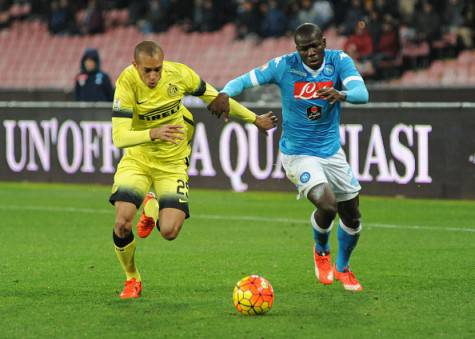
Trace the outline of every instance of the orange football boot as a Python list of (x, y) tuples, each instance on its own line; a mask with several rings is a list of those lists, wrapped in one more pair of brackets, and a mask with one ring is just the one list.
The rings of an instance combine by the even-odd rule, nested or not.
[(143, 207), (142, 212), (136, 226), (137, 228), (137, 233), (140, 238), (145, 238), (149, 236), (153, 230), (156, 225), (156, 222), (152, 215), (158, 216), (158, 203), (155, 196), (154, 192), (148, 192), (144, 200), (142, 205)]
[(142, 288), (142, 283), (134, 278), (131, 279), (126, 281), (125, 284), (124, 288), (120, 295), (121, 300), (122, 299), (139, 298), (141, 294)]
[(331, 258), (329, 252), (324, 255), (320, 255), (316, 252), (315, 245), (313, 248), (314, 258), (315, 270), (315, 274), (317, 278), (323, 285), (328, 285), (333, 283), (334, 276), (331, 264)]
[(357, 292), (363, 290), (363, 288), (352, 271), (347, 268), (343, 272), (339, 272), (336, 267), (336, 265), (335, 264), (333, 268), (335, 279), (340, 281), (342, 283), (345, 290)]

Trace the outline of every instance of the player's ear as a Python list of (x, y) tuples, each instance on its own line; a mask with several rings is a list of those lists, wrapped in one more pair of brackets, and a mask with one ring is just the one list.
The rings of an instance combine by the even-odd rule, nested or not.
[(136, 61), (134, 60), (133, 59), (132, 63), (136, 69), (138, 67)]

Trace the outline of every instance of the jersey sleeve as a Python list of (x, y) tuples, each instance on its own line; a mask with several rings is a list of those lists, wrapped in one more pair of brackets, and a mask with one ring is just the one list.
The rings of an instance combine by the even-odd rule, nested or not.
[(144, 130), (136, 131), (132, 129), (132, 119), (128, 118), (112, 117), (112, 137), (114, 146), (118, 148), (124, 148), (134, 146), (141, 144), (146, 143), (151, 141), (150, 136), (150, 132), (148, 129)]
[(245, 89), (262, 85), (271, 83), (275, 83), (279, 82), (282, 74), (282, 68), (284, 63), (282, 57), (278, 57), (271, 60), (267, 63), (260, 67), (254, 69), (249, 72), (238, 77), (228, 82), (225, 86), (220, 92), (225, 93), (232, 97), (238, 95)]
[(114, 95), (113, 108), (113, 117), (132, 118), (133, 111), (134, 107), (134, 93), (130, 84), (128, 80), (124, 76), (120, 76), (116, 83), (116, 87)]
[(350, 103), (357, 104), (367, 103), (368, 101), (369, 95), (363, 79), (356, 67), (352, 59), (345, 52), (340, 52), (339, 56), (339, 67), (340, 69), (339, 74), (340, 80), (346, 90), (342, 91), (346, 94), (346, 101)]
[(347, 84), (352, 81), (357, 81), (364, 82), (363, 78), (358, 71), (353, 61), (350, 56), (343, 52), (340, 52), (339, 56), (339, 76), (342, 83), (344, 87), (347, 87)]
[[(245, 122), (254, 123), (256, 119), (256, 114), (245, 107), (238, 102), (231, 98), (229, 101), (230, 103), (230, 116), (231, 116)], [(211, 85), (206, 83), (206, 91), (200, 97), (205, 103), (209, 103), (217, 97), (218, 91)]]
[(204, 94), (206, 90), (206, 82), (202, 80), (198, 74), (192, 69), (186, 65), (182, 64), (182, 73), (185, 83), (186, 89), (185, 94), (195, 96), (200, 96)]
[(116, 89), (114, 94), (114, 98), (112, 118), (112, 136), (114, 145), (118, 148), (122, 148), (129, 147), (145, 143), (151, 141), (149, 130), (136, 131), (132, 129), (132, 120), (134, 105), (134, 93), (129, 83), (125, 77), (121, 76), (116, 83)]

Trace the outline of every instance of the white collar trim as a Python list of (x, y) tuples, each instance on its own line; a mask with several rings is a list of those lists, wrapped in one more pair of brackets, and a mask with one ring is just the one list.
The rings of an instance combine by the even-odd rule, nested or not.
[(322, 63), (322, 64), (319, 69), (315, 70), (314, 70), (308, 66), (302, 61), (303, 66), (306, 71), (308, 72), (314, 77), (318, 76), (323, 69), (325, 65), (325, 56)]

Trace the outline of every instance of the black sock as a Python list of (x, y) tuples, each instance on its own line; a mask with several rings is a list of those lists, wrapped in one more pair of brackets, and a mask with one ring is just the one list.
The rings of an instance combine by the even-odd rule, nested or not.
[(114, 243), (117, 247), (122, 248), (126, 246), (131, 243), (134, 239), (134, 237), (133, 232), (130, 232), (125, 238), (121, 238), (116, 235), (114, 231), (113, 232), (113, 239)]

